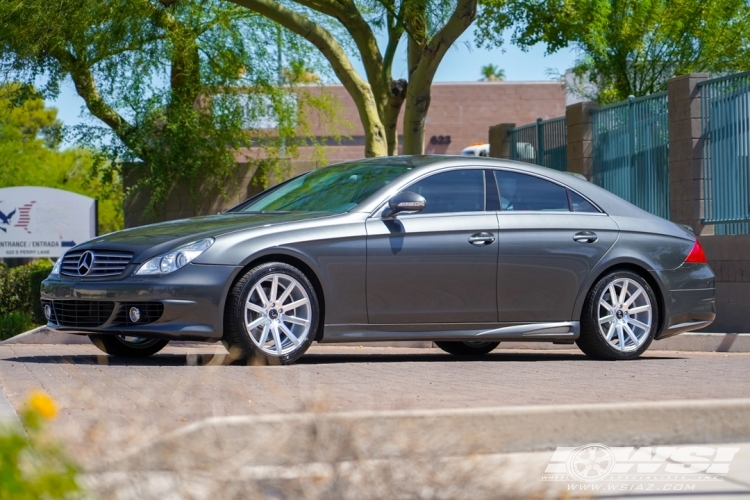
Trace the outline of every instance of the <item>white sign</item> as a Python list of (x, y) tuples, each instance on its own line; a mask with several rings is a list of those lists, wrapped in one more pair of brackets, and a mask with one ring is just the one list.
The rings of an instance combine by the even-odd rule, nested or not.
[(96, 200), (91, 198), (67, 191), (42, 187), (13, 187), (0, 189), (0, 258), (35, 258), (46, 257), (59, 258), (70, 248), (96, 236), (97, 216)]

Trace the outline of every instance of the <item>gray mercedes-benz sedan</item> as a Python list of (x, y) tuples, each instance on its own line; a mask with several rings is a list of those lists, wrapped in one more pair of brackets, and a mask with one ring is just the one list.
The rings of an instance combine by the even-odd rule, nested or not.
[(121, 356), (153, 355), (174, 339), (221, 341), (235, 357), (290, 364), (304, 354), (312, 342), (348, 342), (429, 340), (456, 356), (490, 353), (501, 341), (539, 341), (576, 344), (590, 357), (609, 360), (632, 359), (644, 352), (652, 341), (708, 326), (714, 319), (715, 278), (692, 231), (648, 213), (577, 176), (529, 164), (485, 158), (419, 156), (379, 158), (337, 164), (306, 173), (278, 185), (221, 214), (161, 223), (103, 235), (69, 250), (42, 284), (42, 302), (50, 327), (87, 334), (103, 352)]

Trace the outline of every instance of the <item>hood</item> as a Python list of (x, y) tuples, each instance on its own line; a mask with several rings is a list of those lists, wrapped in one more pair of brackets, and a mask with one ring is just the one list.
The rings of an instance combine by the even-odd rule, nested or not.
[(133, 263), (140, 263), (143, 259), (171, 251), (180, 246), (209, 237), (215, 237), (233, 232), (271, 225), (300, 221), (330, 216), (330, 213), (314, 212), (292, 212), (288, 213), (262, 213), (254, 214), (232, 213), (196, 217), (159, 223), (114, 232), (93, 239), (75, 247), (76, 251), (93, 248), (134, 252)]

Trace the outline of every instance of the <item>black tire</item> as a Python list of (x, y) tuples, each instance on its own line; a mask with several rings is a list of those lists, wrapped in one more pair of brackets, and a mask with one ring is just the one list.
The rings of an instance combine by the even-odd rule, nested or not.
[(135, 358), (147, 357), (157, 353), (168, 344), (168, 340), (158, 339), (145, 339), (141, 342), (129, 342), (116, 335), (97, 335), (89, 335), (89, 338), (94, 345), (102, 351), (109, 355), (120, 357)]
[[(578, 346), (588, 357), (599, 360), (626, 360), (638, 358), (651, 344), (658, 328), (660, 311), (658, 303), (652, 288), (644, 278), (632, 271), (615, 271), (604, 276), (594, 284), (585, 301), (581, 317), (581, 330), (580, 335), (576, 342)], [(638, 348), (627, 352), (619, 350), (607, 341), (604, 335), (600, 330), (598, 325), (599, 317), (599, 301), (607, 292), (610, 284), (625, 277), (636, 282), (644, 289), (650, 303), (652, 316), (650, 328), (646, 337)]]
[[(320, 316), (320, 308), (318, 298), (313, 285), (303, 272), (291, 265), (279, 262), (270, 262), (258, 266), (252, 269), (240, 278), (232, 288), (227, 299), (224, 317), (224, 330), (222, 342), (233, 358), (248, 361), (252, 364), (292, 364), (304, 354), (315, 339), (319, 324)], [(303, 289), (309, 299), (310, 310), (309, 329), (305, 336), (292, 350), (281, 355), (270, 354), (262, 349), (251, 336), (246, 327), (246, 303), (255, 286), (265, 278), (272, 274), (282, 275), (293, 278)]]
[(487, 354), (496, 348), (499, 344), (499, 342), (472, 342), (440, 341), (436, 341), (435, 344), (444, 351), (450, 354), (462, 356), (478, 356)]

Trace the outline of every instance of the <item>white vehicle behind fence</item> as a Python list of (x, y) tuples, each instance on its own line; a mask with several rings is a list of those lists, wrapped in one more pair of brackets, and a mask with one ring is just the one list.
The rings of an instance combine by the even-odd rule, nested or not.
[(460, 155), (465, 156), (476, 156), (489, 157), (489, 144), (481, 143), (473, 143), (472, 145), (466, 148), (461, 151)]

